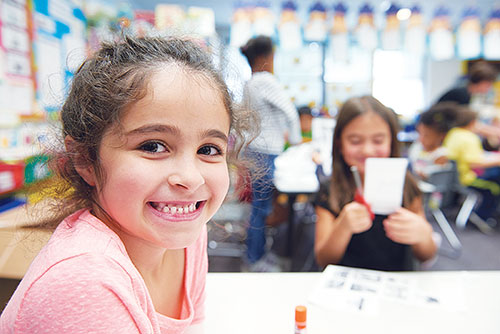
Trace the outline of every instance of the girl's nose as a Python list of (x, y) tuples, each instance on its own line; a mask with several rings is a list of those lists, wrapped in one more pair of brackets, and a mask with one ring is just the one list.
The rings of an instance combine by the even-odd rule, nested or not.
[(370, 143), (365, 143), (363, 147), (363, 154), (366, 156), (373, 156), (375, 153), (375, 146)]
[(168, 182), (171, 186), (183, 188), (187, 190), (193, 191), (197, 189), (206, 182), (196, 162), (193, 161), (188, 163), (177, 163), (175, 170), (171, 171), (167, 179)]

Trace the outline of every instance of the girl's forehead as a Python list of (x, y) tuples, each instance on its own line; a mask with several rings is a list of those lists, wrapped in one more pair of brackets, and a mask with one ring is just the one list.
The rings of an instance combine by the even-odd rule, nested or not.
[(419, 123), (417, 126), (417, 128), (423, 129), (426, 130), (434, 131), (434, 128), (433, 127), (423, 123)]
[(122, 123), (126, 123), (126, 128), (154, 120), (166, 122), (179, 123), (186, 119), (192, 119), (194, 126), (204, 118), (208, 117), (207, 121), (216, 118), (224, 124), (228, 123), (230, 119), (224, 97), (219, 86), (210, 81), (210, 76), (203, 73), (183, 69), (178, 66), (166, 66), (155, 73), (149, 80), (145, 96), (124, 110), (121, 119)]
[(353, 118), (348, 122), (346, 123), (345, 128), (349, 127), (366, 126), (372, 127), (379, 126), (382, 124), (387, 124), (385, 125), (389, 126), (389, 123), (379, 114), (373, 111), (367, 111)]
[[(154, 74), (150, 79), (148, 85), (148, 94), (151, 98), (160, 91), (166, 89), (171, 89), (174, 87), (185, 91), (189, 94), (198, 89), (204, 92), (204, 98), (210, 97), (218, 102), (222, 102), (226, 108), (223, 88), (211, 74), (203, 70), (189, 68), (188, 66), (174, 63), (175, 64), (168, 64), (157, 71)], [(191, 94), (192, 98), (197, 97)]]

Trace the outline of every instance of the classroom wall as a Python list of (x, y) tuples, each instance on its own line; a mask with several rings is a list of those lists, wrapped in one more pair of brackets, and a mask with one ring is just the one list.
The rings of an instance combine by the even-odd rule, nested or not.
[(426, 65), (424, 71), (424, 89), (425, 105), (429, 106), (435, 103), (438, 98), (448, 90), (456, 85), (460, 77), (463, 75), (462, 70), (462, 60), (452, 59), (451, 60), (441, 61), (434, 61), (430, 60), (426, 61)]
[[(476, 5), (480, 8), (482, 21), (488, 16), (490, 11), (496, 3), (494, 0), (459, 0), (451, 1), (429, 0), (400, 0), (395, 2), (400, 6), (406, 6), (411, 7), (416, 4), (420, 5), (428, 22), (432, 16), (435, 8), (441, 5), (444, 5), (451, 9), (450, 17), (453, 24), (460, 19), (464, 6)], [(187, 6), (192, 6), (209, 7), (214, 9), (216, 22), (218, 26), (230, 25), (235, 2), (246, 3), (250, 1), (226, 0), (170, 0), (162, 3), (177, 4)], [(342, 1), (348, 7), (347, 20), (349, 24), (353, 24), (357, 21), (357, 17), (359, 9), (363, 4), (369, 2), (376, 10), (375, 17), (376, 23), (384, 18), (383, 10), (389, 7), (391, 1), (359, 0)], [(309, 9), (317, 0), (295, 0), (298, 7), (298, 12), (299, 16), (303, 21), (308, 18)], [(153, 10), (157, 4), (163, 2), (158, 0), (129, 0), (129, 2), (134, 8), (141, 9), (148, 9)], [(267, 2), (274, 13), (280, 13), (283, 0), (268, 0)], [(330, 11), (339, 1), (329, 1), (321, 1)], [(258, 2), (251, 0), (250, 2)]]

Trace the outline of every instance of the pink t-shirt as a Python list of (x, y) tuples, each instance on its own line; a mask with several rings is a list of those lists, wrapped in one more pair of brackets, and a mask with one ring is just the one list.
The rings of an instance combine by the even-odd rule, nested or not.
[(208, 269), (208, 261), (206, 249), (207, 235), (205, 228), (196, 242), (185, 250), (185, 272), (184, 279), (185, 295), (180, 319), (173, 319), (156, 312), (144, 281), (126, 253), (125, 247), (117, 235), (87, 210), (80, 210), (69, 216), (59, 225), (48, 243), (40, 252), (33, 262), (5, 309), (0, 319), (0, 333), (59, 333), (86, 333), (156, 333), (183, 333), (188, 326), (201, 322), (204, 318), (205, 282)]

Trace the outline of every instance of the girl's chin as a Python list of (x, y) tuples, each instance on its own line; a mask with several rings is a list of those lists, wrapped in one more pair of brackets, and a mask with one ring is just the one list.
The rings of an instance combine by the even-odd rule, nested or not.
[(196, 242), (200, 236), (201, 232), (201, 228), (200, 230), (194, 231), (188, 233), (184, 233), (173, 240), (166, 240), (164, 241), (162, 246), (167, 249), (182, 249), (186, 248), (190, 246)]

